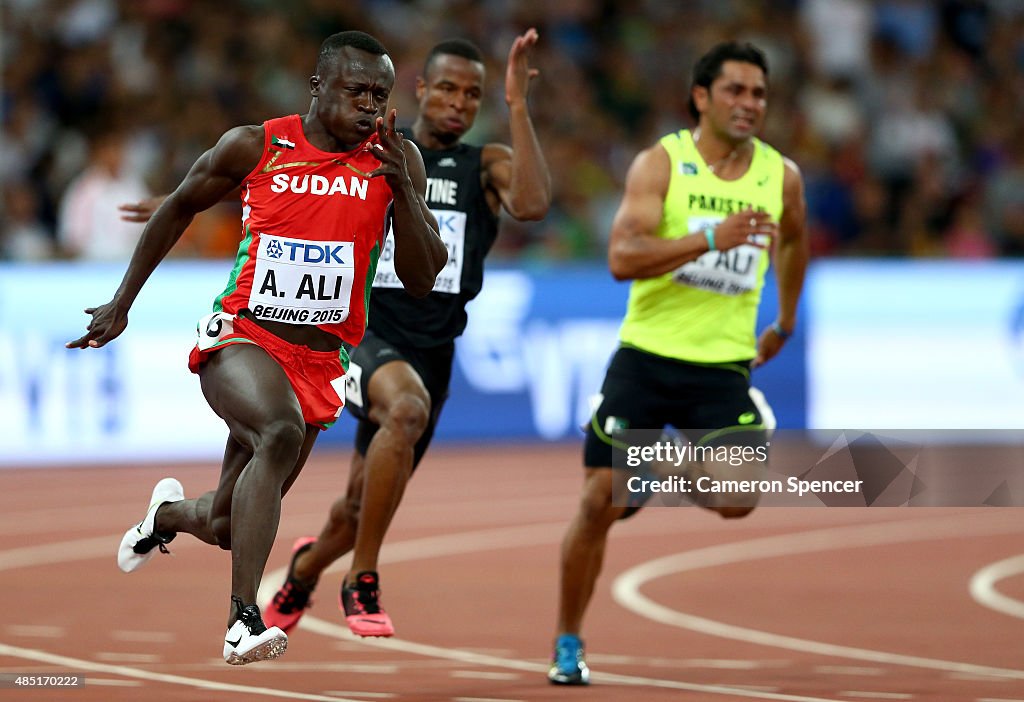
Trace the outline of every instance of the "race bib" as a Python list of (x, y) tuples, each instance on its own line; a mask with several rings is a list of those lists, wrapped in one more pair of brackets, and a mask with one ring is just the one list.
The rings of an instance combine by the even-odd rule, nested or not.
[[(440, 237), (448, 250), (448, 262), (436, 278), (432, 291), (458, 294), (461, 289), (461, 284), (467, 215), (463, 212), (448, 210), (431, 210), (437, 220)], [(404, 288), (394, 269), (394, 242), (393, 231), (389, 229), (381, 255), (378, 260), (373, 286), (383, 288)]]
[(234, 333), (233, 327), (234, 315), (222, 312), (214, 312), (201, 318), (197, 324), (197, 346), (202, 352), (215, 346), (221, 341)]
[(336, 242), (312, 241), (271, 235), (260, 233), (255, 270), (248, 306), (256, 319), (297, 324), (318, 324), (343, 322), (348, 317), (355, 274), (353, 242)]
[[(696, 260), (685, 263), (672, 273), (673, 280), (678, 284), (726, 295), (739, 295), (753, 290), (757, 287), (761, 256), (765, 254), (765, 250), (749, 244), (744, 244), (725, 251), (707, 251)], [(707, 226), (716, 226), (722, 219), (718, 217), (690, 217), (687, 231), (701, 231)]]
[(343, 397), (348, 405), (349, 404), (363, 409), (363, 394), (361, 378), (363, 368), (354, 362), (350, 361), (349, 367), (344, 378)]

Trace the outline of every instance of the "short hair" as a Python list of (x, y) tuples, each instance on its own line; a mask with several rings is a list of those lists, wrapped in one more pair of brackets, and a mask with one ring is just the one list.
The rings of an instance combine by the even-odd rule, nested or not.
[(453, 55), (472, 61), (480, 63), (484, 63), (484, 58), (480, 49), (471, 41), (464, 39), (448, 39), (437, 44), (431, 49), (426, 58), (423, 69), (423, 75), (426, 76), (432, 63), (437, 56), (442, 55)]
[(696, 122), (701, 117), (692, 95), (694, 87), (698, 86), (706, 88), (710, 91), (710, 86), (721, 74), (723, 64), (730, 60), (753, 64), (762, 70), (766, 79), (769, 74), (767, 60), (764, 53), (754, 45), (748, 42), (742, 43), (735, 41), (719, 43), (701, 57), (694, 65), (688, 103), (689, 113)]
[(372, 36), (362, 31), (352, 30), (335, 33), (325, 39), (320, 48), (315, 69), (315, 74), (320, 75), (326, 68), (328, 63), (334, 60), (343, 47), (350, 47), (379, 56), (390, 54), (381, 42)]

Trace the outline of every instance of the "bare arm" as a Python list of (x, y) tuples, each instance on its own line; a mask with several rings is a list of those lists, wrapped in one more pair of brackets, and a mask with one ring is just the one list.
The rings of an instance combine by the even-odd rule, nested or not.
[[(637, 155), (628, 172), (623, 198), (613, 221), (609, 245), (609, 267), (614, 277), (619, 280), (650, 278), (662, 275), (698, 258), (710, 248), (703, 231), (691, 232), (677, 238), (662, 238), (655, 235), (661, 222), (671, 175), (669, 154), (659, 145), (654, 145)], [(776, 228), (766, 213), (744, 210), (726, 218), (715, 227), (713, 237), (716, 250), (727, 250), (742, 244), (764, 247), (750, 240), (751, 234), (774, 235)]]
[(236, 127), (223, 135), (216, 145), (197, 160), (177, 189), (166, 198), (152, 214), (135, 248), (120, 286), (108, 304), (84, 310), (93, 317), (84, 336), (65, 345), (69, 348), (101, 347), (123, 332), (127, 325), (128, 312), (145, 282), (178, 240), (196, 213), (203, 211), (219, 201), (240, 183), (259, 161), (263, 146), (263, 130), (260, 126)]
[(509, 108), (509, 120), (512, 148), (499, 144), (485, 145), (482, 157), (488, 187), (496, 192), (501, 204), (512, 217), (518, 220), (540, 220), (547, 214), (552, 198), (551, 177), (528, 112), (527, 96), (530, 80), (540, 73), (528, 65), (528, 50), (537, 42), (538, 34), (533, 27), (513, 42), (508, 59), (505, 84), (506, 102)]
[[(803, 284), (809, 256), (809, 245), (806, 224), (806, 207), (802, 177), (796, 164), (786, 158), (783, 186), (783, 211), (779, 227), (778, 242), (774, 261), (779, 299), (779, 313), (776, 322), (786, 335), (791, 334), (795, 328), (797, 307)], [(758, 342), (758, 354), (754, 362), (755, 366), (765, 363), (777, 354), (785, 341), (771, 326), (760, 334)]]
[(447, 262), (447, 249), (438, 234), (436, 220), (425, 204), (426, 175), (422, 157), (415, 144), (402, 138), (395, 128), (396, 110), (391, 110), (386, 130), (383, 118), (377, 117), (377, 129), (382, 147), (371, 150), (381, 162), (381, 166), (368, 175), (375, 177), (380, 175), (386, 178), (394, 196), (393, 227), (395, 242), (395, 270), (407, 293), (422, 298), (431, 291), (437, 275)]

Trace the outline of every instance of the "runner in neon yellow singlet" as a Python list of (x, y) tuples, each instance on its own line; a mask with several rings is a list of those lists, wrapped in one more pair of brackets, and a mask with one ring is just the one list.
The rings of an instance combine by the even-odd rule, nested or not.
[[(585, 479), (580, 507), (563, 541), (560, 598), (553, 658), (548, 678), (554, 684), (581, 685), (590, 682), (580, 634), (584, 615), (600, 571), (609, 529), (618, 520), (635, 513), (643, 499), (631, 504), (612, 499), (616, 476), (625, 476), (632, 431), (676, 427), (700, 448), (766, 450), (771, 414), (750, 387), (750, 369), (775, 357), (795, 328), (797, 307), (808, 256), (802, 179), (796, 166), (755, 136), (763, 122), (767, 99), (767, 65), (763, 54), (753, 45), (731, 42), (713, 47), (694, 67), (689, 107), (697, 127), (667, 135), (635, 158), (627, 176), (625, 192), (610, 233), (609, 264), (616, 279), (633, 281), (618, 348), (609, 367), (585, 442)], [(779, 289), (779, 316), (759, 336), (755, 334), (756, 314), (771, 254)], [(755, 508), (757, 492), (715, 496), (698, 503), (728, 518), (742, 517)], [(706, 461), (686, 463), (686, 470), (712, 472)]]

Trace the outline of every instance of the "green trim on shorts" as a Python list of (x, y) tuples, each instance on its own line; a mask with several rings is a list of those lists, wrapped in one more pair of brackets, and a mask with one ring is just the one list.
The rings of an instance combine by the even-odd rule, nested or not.
[(615, 448), (625, 451), (629, 449), (629, 444), (616, 440), (610, 436), (609, 436), (599, 427), (597, 419), (597, 413), (596, 409), (591, 418), (591, 426), (594, 431), (596, 436), (603, 442)]
[(248, 249), (252, 241), (252, 235), (248, 225), (246, 225), (244, 238), (240, 242), (234, 266), (230, 273), (227, 286), (223, 292), (214, 300), (213, 312), (219, 312), (223, 310), (223, 299), (236, 291), (238, 277), (243, 266), (249, 259)]
[(347, 374), (349, 369), (350, 361), (351, 360), (348, 352), (344, 346), (340, 346), (339, 349), (339, 360), (343, 368), (344, 373)]
[(729, 370), (738, 373), (749, 381), (750, 379), (750, 373), (749, 368), (738, 362), (725, 362), (721, 363), (701, 362), (687, 360), (661, 355), (627, 342), (620, 342), (620, 348), (628, 348), (658, 358), (704, 368), (714, 369)]
[(763, 422), (759, 424), (739, 425), (735, 425), (718, 429), (710, 432), (702, 437), (696, 444), (703, 445), (710, 440), (727, 434), (753, 430), (758, 431), (767, 431)]
[(219, 341), (202, 351), (204, 353), (228, 345), (236, 343), (245, 343), (259, 346), (258, 342), (242, 337), (234, 337)]

